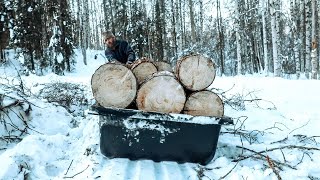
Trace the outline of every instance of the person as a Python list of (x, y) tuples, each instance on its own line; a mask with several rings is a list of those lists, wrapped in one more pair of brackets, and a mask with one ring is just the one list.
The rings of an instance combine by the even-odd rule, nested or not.
[(107, 47), (106, 51), (105, 49), (105, 54), (106, 58), (110, 61), (112, 61), (116, 60), (124, 64), (132, 64), (136, 59), (135, 53), (132, 48), (127, 41), (121, 40), (117, 40), (113, 33), (110, 31), (106, 31), (104, 34), (104, 40)]

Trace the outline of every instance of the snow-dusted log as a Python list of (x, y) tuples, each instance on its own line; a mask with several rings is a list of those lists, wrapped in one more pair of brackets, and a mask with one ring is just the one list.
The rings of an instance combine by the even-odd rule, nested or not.
[(143, 82), (144, 80), (149, 77), (153, 74), (157, 72), (157, 68), (149, 59), (145, 58), (142, 58), (137, 60), (132, 64), (131, 69), (133, 73), (137, 79), (138, 84), (144, 83)]
[(144, 82), (139, 89), (137, 94), (136, 103), (139, 110), (148, 111), (167, 113), (180, 113), (184, 106), (186, 99), (185, 93), (183, 87), (175, 77), (172, 73), (170, 73), (163, 71), (153, 75), (152, 77)]
[(108, 63), (99, 67), (92, 76), (91, 83), (93, 95), (96, 100), (101, 106), (105, 107), (109, 107), (126, 108), (135, 98), (137, 90), (137, 82), (135, 77), (131, 70), (121, 64), (115, 63)]
[(216, 73), (213, 61), (212, 60), (201, 55), (190, 55), (182, 58), (177, 61), (176, 70), (176, 75), (177, 77), (184, 87), (192, 91), (196, 91), (205, 89), (211, 85), (215, 78)]
[(220, 97), (214, 93), (210, 91), (200, 91), (192, 93), (187, 99), (185, 106), (183, 110), (183, 113), (195, 116), (199, 115), (204, 116), (211, 116), (222, 117), (224, 114), (224, 106), (222, 101)]

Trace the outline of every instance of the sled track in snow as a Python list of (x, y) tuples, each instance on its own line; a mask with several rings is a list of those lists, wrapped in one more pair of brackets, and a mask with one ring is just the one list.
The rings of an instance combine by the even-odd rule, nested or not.
[(171, 179), (178, 180), (193, 180), (197, 179), (197, 173), (194, 168), (198, 165), (197, 164), (187, 163), (180, 164), (176, 162), (171, 162), (167, 161), (161, 162), (155, 162), (151, 160), (141, 160), (133, 161), (128, 159), (122, 158), (116, 158), (114, 159), (106, 159), (99, 171), (95, 173), (94, 179), (127, 180), (173, 180)]

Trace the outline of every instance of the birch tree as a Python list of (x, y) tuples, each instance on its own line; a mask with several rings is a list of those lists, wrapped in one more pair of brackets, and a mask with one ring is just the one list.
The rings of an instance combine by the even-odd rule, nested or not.
[(264, 1), (259, 1), (261, 4), (261, 8), (262, 14), (261, 19), (262, 17), (262, 28), (263, 44), (263, 53), (264, 57), (263, 55), (264, 63), (264, 72), (267, 73), (269, 72), (269, 64), (268, 60), (267, 39), (266, 22), (266, 18), (265, 16), (267, 11), (266, 10), (266, 2)]
[(293, 24), (292, 27), (293, 47), (293, 52), (296, 71), (296, 76), (298, 80), (300, 77), (300, 64), (301, 66), (300, 59), (299, 48), (301, 45), (301, 43), (298, 29), (299, 25), (298, 23), (299, 21), (299, 0), (291, 0), (290, 2), (290, 6), (292, 22), (291, 23)]
[(86, 66), (87, 64), (87, 55), (86, 50), (88, 49), (90, 40), (90, 32), (89, 15), (89, 11), (88, 2), (87, 0), (83, 0), (82, 2), (83, 8), (81, 12), (82, 12), (81, 17), (81, 36), (79, 37), (82, 37), (81, 44), (81, 48), (83, 57), (83, 61)]
[(305, 12), (305, 4), (304, 0), (303, 0), (301, 1), (300, 2), (300, 12), (299, 10), (300, 16), (300, 47), (300, 55), (301, 61), (300, 59), (301, 65), (301, 73), (304, 73), (305, 71), (305, 62), (306, 58), (305, 49), (305, 20), (304, 16)]
[(276, 24), (276, 15), (275, 4), (275, 0), (270, 0), (270, 5), (269, 3), (270, 10), (271, 22), (272, 40), (272, 47), (273, 57), (274, 71), (274, 76), (279, 77), (281, 76), (281, 69), (278, 57), (278, 48), (277, 43), (278, 39), (276, 29), (277, 29)]
[(216, 5), (217, 3), (217, 26), (218, 34), (219, 51), (219, 59), (220, 71), (220, 75), (224, 74), (224, 36), (223, 32), (222, 17), (221, 9), (220, 4), (220, 0), (217, 0)]
[(236, 39), (237, 49), (236, 47), (237, 54), (236, 52), (237, 56), (237, 75), (241, 75), (242, 69), (241, 51), (241, 47), (240, 40), (241, 42), (240, 36), (240, 32), (239, 34), (240, 28), (240, 19), (239, 6), (240, 4), (237, 0), (236, 3), (236, 16), (235, 14), (236, 18), (235, 23), (236, 24), (235, 28), (236, 32)]
[(313, 79), (317, 79), (318, 67), (317, 49), (316, 29), (316, 0), (312, 0), (312, 18), (312, 43), (311, 60), (311, 68), (312, 66), (311, 77)]
[[(318, 17), (318, 25), (319, 27), (320, 23), (320, 4), (319, 2), (317, 7)], [(319, 66), (320, 62), (320, 54), (318, 57), (318, 79), (320, 79), (320, 70)], [(318, 27), (318, 37), (318, 41), (320, 41), (320, 28)]]
[(171, 30), (172, 44), (171, 46), (173, 47), (172, 52), (173, 57), (177, 52), (177, 39), (176, 22), (176, 12), (177, 12), (176, 10), (177, 8), (175, 3), (174, 0), (171, 0), (171, 24), (172, 28)]
[(305, 23), (306, 27), (305, 32), (305, 68), (305, 74), (308, 79), (310, 77), (311, 63), (311, 30), (312, 32), (311, 23), (311, 0), (305, 0)]

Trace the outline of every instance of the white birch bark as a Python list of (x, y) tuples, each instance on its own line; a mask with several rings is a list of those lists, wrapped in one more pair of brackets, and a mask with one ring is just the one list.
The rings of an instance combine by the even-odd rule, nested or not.
[(236, 15), (237, 19), (235, 23), (236, 25), (236, 36), (237, 52), (237, 75), (241, 75), (242, 68), (241, 53), (240, 35), (239, 33), (240, 25), (240, 21), (239, 6), (239, 2), (237, 1), (236, 11)]
[(304, 32), (303, 30), (305, 25), (304, 12), (304, 0), (300, 1), (300, 12), (299, 10), (300, 16), (300, 36), (299, 34), (300, 40), (300, 52), (301, 72), (304, 73), (305, 71), (305, 53), (303, 39), (304, 41)]
[(262, 26), (263, 33), (262, 31), (263, 35), (263, 47), (264, 63), (264, 72), (267, 74), (269, 71), (267, 50), (267, 41), (266, 24), (265, 16), (266, 10), (266, 2), (264, 1), (260, 1), (258, 2), (262, 3), (262, 24), (263, 28)]
[(278, 50), (277, 43), (278, 39), (277, 35), (276, 16), (275, 6), (275, 2), (274, 0), (270, 0), (270, 8), (271, 22), (272, 40), (273, 59), (274, 67), (274, 76), (279, 77), (281, 76), (281, 68), (278, 57)]
[(298, 80), (300, 77), (300, 66), (299, 49), (299, 43), (298, 28), (297, 28), (299, 25), (297, 23), (298, 12), (296, 10), (297, 3), (301, 2), (298, 0), (291, 0), (291, 9), (291, 15), (293, 23), (292, 32), (294, 41), (294, 45), (293, 49), (294, 53), (294, 59), (296, 70), (296, 76)]
[(311, 35), (310, 37), (311, 31), (311, 9), (310, 11), (311, 4), (311, 0), (305, 0), (305, 11), (306, 23), (305, 21), (306, 27), (306, 39), (305, 43), (306, 47), (305, 49), (306, 57), (305, 63), (306, 61), (305, 68), (305, 74), (308, 79), (310, 77), (311, 61)]
[[(318, 1), (318, 10), (317, 8), (318, 12), (318, 24), (320, 24), (320, 4)], [(320, 62), (320, 56), (318, 56), (318, 79), (320, 79), (320, 70), (319, 66)], [(318, 42), (320, 39), (320, 29), (318, 26)]]
[(82, 2), (83, 6), (82, 17), (82, 26), (84, 26), (83, 31), (81, 33), (83, 38), (81, 44), (82, 44), (81, 49), (82, 49), (83, 61), (86, 66), (87, 64), (87, 57), (86, 51), (88, 47), (90, 36), (90, 30), (89, 17), (89, 13), (88, 2), (87, 0), (83, 0)]
[(318, 67), (317, 54), (317, 49), (316, 32), (316, 0), (312, 0), (312, 33), (312, 43), (311, 60), (311, 79), (317, 79), (317, 71)]
[(281, 8), (280, 3), (282, 2), (275, 0), (274, 1), (275, 18), (276, 30), (277, 37), (276, 35), (277, 52), (277, 57), (279, 69), (279, 73), (281, 77), (283, 70), (281, 65), (283, 61), (287, 61), (288, 60), (284, 60), (282, 55), (281, 52), (282, 47), (281, 49), (282, 44), (280, 44), (280, 22), (279, 22), (281, 18), (280, 17), (281, 11), (280, 13)]

